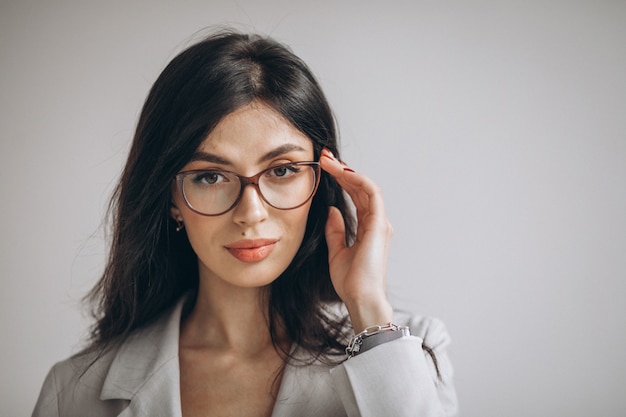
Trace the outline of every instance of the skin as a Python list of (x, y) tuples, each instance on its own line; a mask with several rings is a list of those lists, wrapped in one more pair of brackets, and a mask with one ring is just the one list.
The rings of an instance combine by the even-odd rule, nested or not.
[[(173, 193), (172, 217), (183, 224), (199, 262), (199, 287), (197, 304), (181, 324), (180, 349), (181, 399), (184, 416), (248, 416), (271, 415), (279, 384), (283, 363), (272, 344), (266, 319), (267, 309), (263, 296), (269, 284), (285, 270), (295, 255), (304, 235), (310, 202), (293, 210), (276, 210), (262, 200), (255, 187), (249, 186), (245, 190), (239, 203), (230, 211), (218, 216), (202, 216), (189, 209), (176, 189)], [(338, 294), (346, 305), (356, 333), (373, 324), (384, 324), (392, 320), (392, 310), (385, 294), (386, 262), (392, 230), (385, 216), (381, 192), (370, 179), (347, 168), (325, 150), (320, 159), (321, 167), (335, 178), (353, 200), (357, 211), (358, 226), (356, 243), (350, 247), (344, 246), (345, 229), (341, 215), (336, 208), (331, 208), (325, 231), (329, 248), (329, 263), (332, 282)], [(310, 139), (270, 108), (261, 103), (254, 102), (224, 117), (199, 148), (199, 158), (190, 162), (181, 170), (206, 169), (223, 169), (250, 177), (268, 167), (291, 161), (312, 161), (313, 147)], [(241, 239), (270, 238), (277, 241), (270, 255), (258, 262), (243, 262), (228, 252), (228, 245)], [(292, 343), (279, 328), (279, 344), (288, 349)]]

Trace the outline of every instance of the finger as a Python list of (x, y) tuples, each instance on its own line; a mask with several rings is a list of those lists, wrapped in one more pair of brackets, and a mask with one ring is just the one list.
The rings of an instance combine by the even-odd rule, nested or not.
[(332, 176), (337, 179), (343, 175), (344, 169), (347, 165), (343, 165), (339, 160), (337, 160), (334, 156), (327, 148), (323, 148), (319, 162), (320, 162), (321, 167)]
[(382, 193), (378, 186), (370, 179), (364, 175), (353, 171), (346, 171), (342, 178), (348, 185), (344, 188), (355, 204), (357, 211), (362, 210), (366, 213), (377, 215), (384, 215), (384, 206), (382, 197)]
[(381, 190), (375, 183), (364, 175), (353, 171), (344, 171), (340, 177), (336, 178), (338, 182), (350, 197), (353, 202), (356, 209), (357, 218), (360, 222), (371, 216), (381, 220), (385, 218), (385, 208)]
[(345, 234), (345, 224), (340, 211), (336, 207), (332, 206), (329, 209), (328, 217), (325, 228), (325, 232), (329, 255), (331, 258), (342, 249), (346, 247)]
[(349, 168), (344, 166), (328, 151), (324, 149), (320, 163), (321, 167), (333, 177), (348, 194), (355, 204), (357, 211), (368, 211), (376, 215), (384, 215), (384, 206), (381, 192), (379, 187), (370, 179), (364, 175), (353, 171)]

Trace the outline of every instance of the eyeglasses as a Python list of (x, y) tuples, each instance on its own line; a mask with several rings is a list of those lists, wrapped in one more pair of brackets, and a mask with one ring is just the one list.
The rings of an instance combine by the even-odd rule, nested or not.
[(188, 207), (197, 213), (208, 216), (215, 216), (223, 214), (234, 208), (240, 200), (247, 185), (255, 185), (262, 199), (272, 207), (283, 210), (294, 209), (303, 205), (314, 195), (320, 180), (320, 166), (318, 162), (293, 162), (270, 167), (251, 177), (245, 177), (233, 172), (218, 170), (196, 170), (180, 172), (176, 176), (177, 185)]

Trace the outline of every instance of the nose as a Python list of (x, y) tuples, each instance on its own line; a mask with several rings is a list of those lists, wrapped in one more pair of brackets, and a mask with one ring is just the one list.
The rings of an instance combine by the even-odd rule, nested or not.
[(237, 224), (251, 226), (264, 221), (267, 217), (268, 214), (266, 204), (259, 193), (258, 189), (255, 185), (249, 184), (244, 189), (241, 197), (233, 212), (233, 219)]

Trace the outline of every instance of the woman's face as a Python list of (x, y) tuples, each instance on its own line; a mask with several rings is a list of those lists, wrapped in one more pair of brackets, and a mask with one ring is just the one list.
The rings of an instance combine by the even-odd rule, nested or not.
[[(249, 185), (244, 190), (240, 200), (232, 210), (218, 216), (205, 216), (192, 211), (186, 204), (179, 190), (175, 188), (173, 194), (172, 216), (183, 223), (190, 242), (198, 257), (201, 280), (214, 280), (240, 287), (260, 287), (271, 283), (285, 270), (295, 256), (304, 236), (311, 199), (298, 208), (287, 210), (274, 209), (262, 199), (255, 186)], [(203, 142), (192, 159), (181, 171), (198, 170), (209, 170), (230, 171), (249, 178), (265, 169), (289, 162), (312, 161), (314, 156), (312, 141), (283, 118), (279, 113), (259, 102), (253, 102), (223, 118)]]

